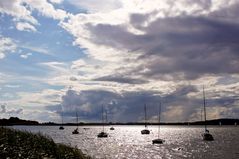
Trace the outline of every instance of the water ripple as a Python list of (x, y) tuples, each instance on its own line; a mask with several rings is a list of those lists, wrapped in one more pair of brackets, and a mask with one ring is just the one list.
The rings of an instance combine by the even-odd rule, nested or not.
[(160, 137), (165, 140), (165, 143), (161, 145), (153, 145), (151, 141), (157, 137), (157, 127), (155, 126), (150, 127), (151, 133), (150, 135), (141, 135), (142, 126), (116, 126), (114, 131), (109, 130), (110, 126), (105, 128), (109, 134), (109, 138), (97, 138), (97, 134), (101, 131), (101, 127), (97, 126), (90, 126), (85, 131), (84, 127), (79, 127), (80, 134), (74, 136), (71, 132), (76, 127), (69, 126), (65, 126), (65, 130), (60, 130), (55, 126), (14, 126), (14, 128), (35, 132), (39, 132), (51, 136), (55, 142), (67, 144), (80, 149), (85, 153), (95, 158), (120, 159), (130, 158), (131, 159), (169, 159), (192, 158), (198, 159), (209, 158), (211, 159), (230, 158), (234, 159), (239, 158), (239, 127), (231, 127), (227, 126), (223, 127), (210, 127), (210, 132), (214, 135), (215, 141), (210, 142), (206, 142), (201, 139), (202, 127), (185, 126), (187, 127), (179, 126), (162, 126), (161, 130)]

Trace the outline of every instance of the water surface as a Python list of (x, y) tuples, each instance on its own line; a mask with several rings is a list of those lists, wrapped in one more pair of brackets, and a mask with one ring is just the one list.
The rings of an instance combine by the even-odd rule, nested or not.
[[(80, 134), (74, 135), (71, 132), (76, 128), (73, 126), (65, 126), (65, 130), (59, 130), (57, 126), (13, 126), (17, 129), (30, 131), (35, 133), (40, 132), (49, 136), (52, 137), (55, 142), (67, 144), (80, 149), (85, 153), (95, 158), (102, 158), (113, 159), (117, 158), (121, 159), (125, 158), (136, 159), (163, 159), (168, 158), (177, 159), (184, 158), (207, 159), (239, 159), (239, 127), (227, 126), (215, 127), (209, 127), (210, 132), (214, 137), (216, 141), (203, 141), (201, 135), (203, 128), (199, 126), (161, 126), (160, 133), (160, 138), (164, 139), (165, 143), (161, 145), (153, 145), (152, 140), (157, 138), (158, 134), (158, 126), (150, 126), (151, 135), (141, 135), (140, 131), (145, 127), (141, 126), (114, 126), (115, 130), (109, 130), (110, 127), (105, 127), (105, 129), (109, 134), (109, 138), (97, 138), (97, 134), (103, 129), (99, 126), (80, 126), (79, 129)], [(86, 130), (83, 128), (90, 128)]]

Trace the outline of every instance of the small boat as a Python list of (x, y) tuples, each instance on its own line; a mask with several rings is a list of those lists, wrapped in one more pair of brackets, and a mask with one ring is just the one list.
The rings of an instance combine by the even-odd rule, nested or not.
[(73, 130), (72, 133), (73, 134), (79, 134), (78, 128), (77, 128)]
[(143, 129), (145, 130), (141, 130), (141, 134), (144, 134), (142, 135), (146, 134), (150, 134), (150, 131), (147, 129)]
[(209, 133), (209, 130), (207, 130), (202, 134), (203, 140), (209, 141), (213, 141), (214, 140), (213, 136)]
[(59, 130), (64, 130), (63, 123), (63, 111), (62, 109), (61, 116), (61, 120), (62, 118), (61, 123), (61, 127), (60, 125)]
[(160, 136), (160, 121), (161, 107), (161, 101), (159, 105), (158, 119), (158, 138), (153, 140), (152, 141), (153, 144), (163, 144), (164, 140), (160, 139), (159, 134)]
[(150, 134), (150, 132), (147, 127), (147, 123), (146, 112), (146, 103), (144, 106), (145, 120), (145, 129), (143, 130), (141, 130), (141, 134), (143, 135), (148, 134)]
[(99, 138), (104, 138), (108, 137), (108, 134), (105, 132), (104, 131), (100, 132), (97, 136)]
[(151, 143), (156, 144), (163, 144), (164, 140), (160, 139), (155, 139), (151, 141), (153, 142)]
[[(110, 130), (114, 130), (116, 129), (112, 126), (111, 125)], [(107, 113), (106, 114), (107, 116)], [(113, 118), (113, 115), (112, 116)]]
[(60, 125), (59, 130), (64, 130), (64, 128), (65, 127), (61, 126)]
[(204, 85), (203, 87), (203, 92), (204, 106), (204, 117), (205, 125), (204, 123), (205, 128), (205, 132), (202, 134), (203, 140), (208, 141), (213, 141), (214, 139), (212, 135), (210, 134), (208, 128), (207, 130), (207, 125), (206, 120), (207, 122), (206, 115), (206, 103), (205, 96)]
[(104, 109), (102, 104), (102, 128), (103, 128), (101, 132), (96, 136), (99, 138), (107, 138), (108, 136), (109, 135), (105, 132), (104, 131)]
[[(108, 116), (107, 111), (105, 111), (106, 119), (106, 123), (109, 124), (108, 121)], [(111, 125), (110, 130), (114, 130), (114, 127), (112, 126)]]
[(76, 111), (76, 120), (77, 128), (72, 131), (72, 134), (79, 134), (78, 127), (78, 115)]

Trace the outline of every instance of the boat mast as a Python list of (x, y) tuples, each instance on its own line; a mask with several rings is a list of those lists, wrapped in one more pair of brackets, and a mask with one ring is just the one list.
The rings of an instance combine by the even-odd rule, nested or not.
[(103, 104), (102, 106), (102, 119), (103, 131), (104, 133), (104, 113)]
[(105, 122), (107, 126), (108, 122), (108, 115), (107, 117), (108, 113), (107, 115), (107, 110), (105, 110)]
[(206, 103), (205, 96), (204, 85), (203, 88), (203, 92), (204, 106), (204, 116), (205, 124), (204, 122), (205, 128), (205, 133), (207, 129), (207, 127), (206, 120), (207, 122), (206, 115)]
[(63, 108), (61, 114), (62, 124), (61, 124), (63, 127)]
[(76, 111), (76, 118), (77, 130), (78, 128), (78, 113)]
[(146, 103), (144, 106), (145, 118), (145, 129), (147, 126), (146, 120), (147, 122), (146, 115)]
[(160, 128), (160, 121), (161, 107), (161, 100), (160, 102), (159, 106), (158, 119), (159, 124), (158, 122), (159, 125), (158, 126), (158, 138), (159, 140)]

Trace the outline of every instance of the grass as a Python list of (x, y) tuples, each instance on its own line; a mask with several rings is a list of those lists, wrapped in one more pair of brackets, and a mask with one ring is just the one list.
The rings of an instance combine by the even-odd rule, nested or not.
[(57, 144), (49, 137), (43, 135), (39, 133), (37, 134), (33, 134), (29, 132), (25, 132), (12, 129), (8, 128), (2, 128), (4, 127), (0, 128), (0, 154), (1, 158), (18, 159), (24, 158), (25, 159), (29, 158), (30, 159), (65, 159), (85, 159), (90, 157), (84, 155), (79, 149), (68, 146), (61, 144)]

